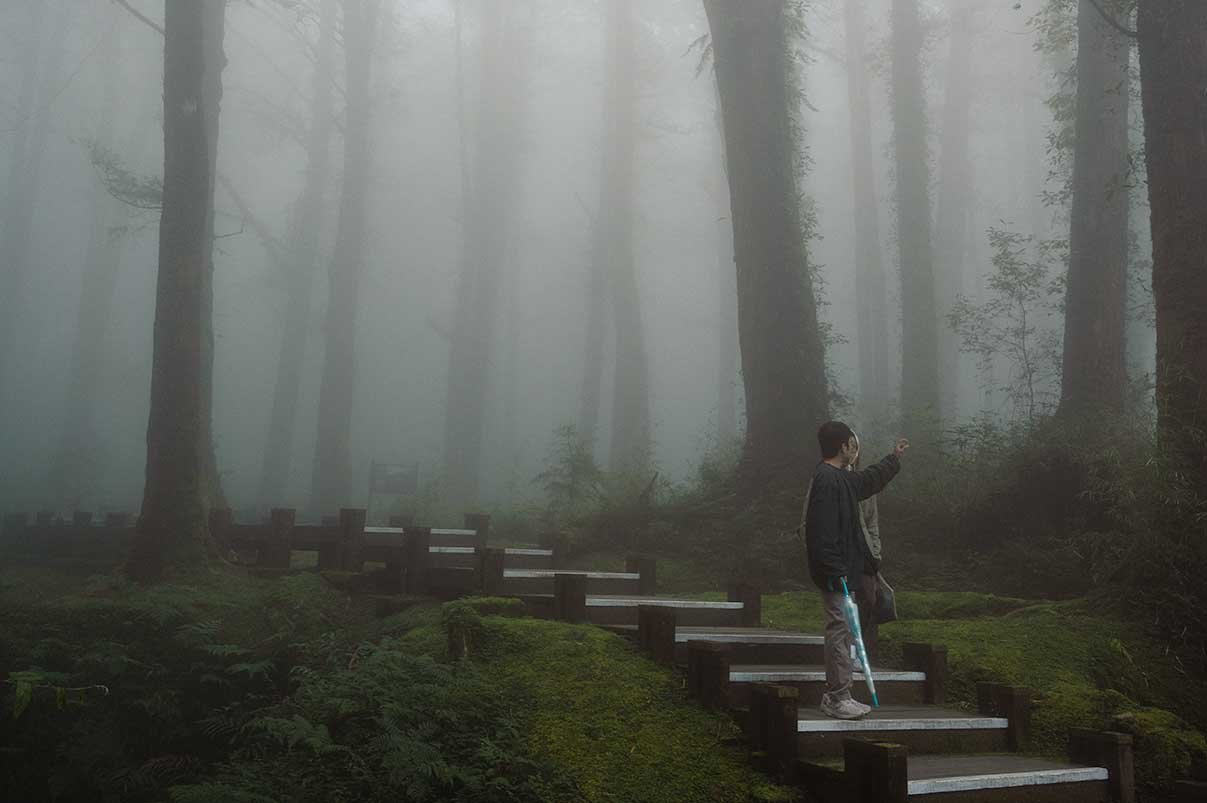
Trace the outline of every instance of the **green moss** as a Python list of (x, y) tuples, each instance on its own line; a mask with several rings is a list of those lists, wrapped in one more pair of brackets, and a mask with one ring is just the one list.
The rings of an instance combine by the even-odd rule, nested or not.
[(533, 620), (491, 619), (485, 621), (498, 632), (498, 651), (488, 659), (488, 671), (500, 683), (508, 686), (531, 707), (525, 735), (535, 753), (550, 757), (576, 780), (587, 800), (632, 802), (790, 800), (789, 791), (774, 787), (750, 769), (744, 753), (732, 744), (738, 735), (729, 717), (705, 711), (685, 700), (680, 679), (636, 654), (628, 643), (597, 628)]
[(1137, 762), (1138, 781), (1153, 788), (1168, 789), (1174, 781), (1188, 776), (1196, 768), (1202, 767), (1207, 760), (1207, 742), (1202, 733), (1192, 728), (1178, 716), (1166, 710), (1143, 707), (1125, 711), (1116, 715), (1111, 722), (1112, 729), (1133, 734), (1137, 754), (1144, 759)]

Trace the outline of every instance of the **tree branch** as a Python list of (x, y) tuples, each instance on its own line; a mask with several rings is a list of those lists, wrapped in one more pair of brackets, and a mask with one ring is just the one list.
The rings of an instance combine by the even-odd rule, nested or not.
[(1087, 0), (1106, 22), (1117, 31), (1123, 35), (1133, 39), (1139, 38), (1137, 31), (1128, 28), (1123, 25), (1117, 20), (1100, 5), (1099, 0)]
[(139, 20), (152, 29), (156, 31), (162, 36), (166, 36), (165, 29), (130, 5), (127, 0), (113, 0), (111, 1), (123, 8)]

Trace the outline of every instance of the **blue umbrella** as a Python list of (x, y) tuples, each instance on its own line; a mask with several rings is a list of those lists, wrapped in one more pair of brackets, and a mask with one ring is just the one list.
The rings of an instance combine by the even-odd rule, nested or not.
[(878, 699), (870, 664), (866, 651), (859, 621), (859, 614), (857, 606), (850, 594), (845, 577), (841, 579), (844, 597), (843, 606), (845, 617), (856, 647), (857, 656), (861, 664), (865, 680), (871, 695), (873, 707), (879, 707)]

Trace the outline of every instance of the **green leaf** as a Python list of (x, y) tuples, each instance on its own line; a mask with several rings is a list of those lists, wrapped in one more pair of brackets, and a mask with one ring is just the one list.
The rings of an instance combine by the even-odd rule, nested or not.
[(33, 684), (23, 681), (17, 681), (15, 689), (14, 719), (20, 718), (21, 715), (28, 706), (32, 698)]

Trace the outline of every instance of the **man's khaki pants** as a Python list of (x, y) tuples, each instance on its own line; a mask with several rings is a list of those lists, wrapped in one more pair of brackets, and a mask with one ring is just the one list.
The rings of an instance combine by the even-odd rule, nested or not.
[[(824, 658), (827, 690), (837, 702), (851, 697), (850, 691), (852, 684), (853, 662), (851, 656), (851, 649), (854, 641), (847, 624), (843, 610), (843, 595), (841, 591), (835, 592), (822, 591), (825, 627)], [(873, 575), (862, 575), (862, 586), (851, 589), (861, 613), (861, 628), (865, 628), (865, 611), (869, 613), (873, 610), (877, 591), (877, 578)], [(865, 647), (870, 653), (875, 647), (867, 641), (869, 634), (865, 633)]]

